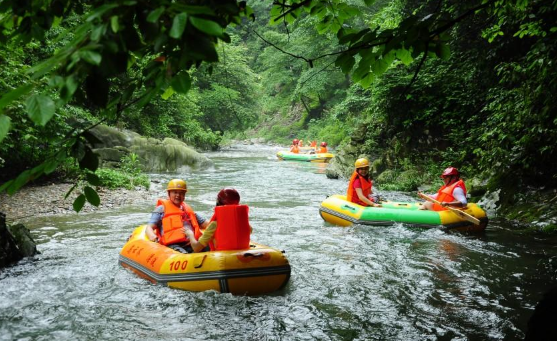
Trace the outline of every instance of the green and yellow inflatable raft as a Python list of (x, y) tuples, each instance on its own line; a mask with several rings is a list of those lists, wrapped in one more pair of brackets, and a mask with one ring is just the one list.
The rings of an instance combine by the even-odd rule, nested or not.
[(180, 253), (158, 243), (149, 241), (145, 233), (145, 224), (136, 228), (123, 248), (120, 253), (119, 262), (122, 266), (130, 269), (141, 277), (154, 283), (166, 285), (170, 287), (190, 291), (198, 291), (213, 290), (243, 295), (255, 295), (273, 292), (285, 286), (289, 279), (291, 270), (289, 263), (281, 251), (262, 245), (250, 242), (249, 249), (224, 251), (215, 251), (187, 254)]
[(294, 153), (287, 151), (280, 151), (276, 154), (279, 159), (284, 160), (297, 161), (314, 162), (323, 163), (327, 162), (335, 156), (330, 153), (316, 153), (312, 154), (308, 153)]
[(456, 213), (449, 211), (435, 211), (419, 210), (420, 203), (382, 202), (383, 207), (366, 207), (346, 201), (346, 196), (340, 195), (332, 195), (322, 202), (320, 208), (320, 214), (323, 219), (329, 223), (341, 226), (349, 226), (353, 224), (376, 225), (390, 225), (398, 222), (421, 227), (437, 227), (441, 226), (447, 229), (461, 231), (471, 232), (484, 231), (487, 225), (488, 219), (484, 210), (474, 203), (469, 203), (464, 211), (469, 214), (480, 220), (480, 224), (476, 225), (460, 217)]

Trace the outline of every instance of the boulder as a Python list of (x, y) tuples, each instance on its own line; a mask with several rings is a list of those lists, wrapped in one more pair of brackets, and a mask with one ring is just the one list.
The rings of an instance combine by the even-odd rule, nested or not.
[(5, 216), (4, 214), (0, 212), (0, 269), (21, 260), (24, 257), (29, 257), (37, 254), (36, 244), (32, 238), (28, 229), (23, 224), (18, 224), (10, 227), (6, 225)]
[(181, 141), (170, 138), (166, 138), (162, 141), (157, 139), (144, 137), (134, 132), (123, 130), (121, 131), (115, 128), (101, 125), (91, 128), (91, 133), (99, 140), (93, 146), (95, 152), (99, 155), (102, 165), (109, 167), (117, 166), (122, 158), (132, 153), (137, 154), (144, 172), (177, 172), (189, 168), (202, 168), (210, 166), (212, 163), (207, 157), (199, 153)]

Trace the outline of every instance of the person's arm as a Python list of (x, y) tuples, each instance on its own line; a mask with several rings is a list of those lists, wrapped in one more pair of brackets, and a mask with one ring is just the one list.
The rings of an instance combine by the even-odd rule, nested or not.
[(164, 215), (164, 206), (158, 206), (152, 213), (149, 221), (146, 228), (145, 232), (149, 240), (154, 242), (158, 242), (158, 239), (155, 230), (159, 228), (158, 227)]
[(155, 232), (156, 226), (157, 225), (152, 224), (148, 224), (145, 231), (147, 236), (150, 241), (154, 242), (158, 242), (158, 240)]
[(360, 201), (364, 202), (370, 206), (375, 207), (381, 207), (381, 205), (373, 202), (368, 198), (364, 195), (362, 189), (358, 187), (356, 187), (355, 190), (357, 195), (360, 200)]
[(454, 200), (450, 202), (441, 202), (441, 205), (444, 206), (465, 207), (467, 204), (467, 200), (463, 190), (459, 187), (458, 187), (454, 189), (453, 194)]
[(196, 239), (194, 233), (191, 229), (187, 228), (185, 230), (186, 236), (188, 237), (191, 246), (194, 252), (198, 252), (205, 248), (212, 239), (213, 239), (217, 224), (216, 222), (211, 222), (208, 226), (203, 233), (199, 240)]

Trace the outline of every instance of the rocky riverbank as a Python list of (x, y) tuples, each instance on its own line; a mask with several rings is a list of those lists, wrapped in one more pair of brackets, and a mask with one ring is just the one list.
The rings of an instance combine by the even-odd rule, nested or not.
[[(51, 183), (46, 185), (36, 186), (26, 186), (11, 196), (4, 193), (0, 193), (0, 211), (6, 215), (6, 219), (8, 223), (12, 223), (22, 221), (29, 215), (38, 216), (76, 214), (72, 205), (78, 193), (77, 188), (67, 199), (63, 199), (68, 191), (74, 185), (71, 183)], [(101, 200), (100, 206), (96, 207), (86, 203), (81, 212), (89, 212), (114, 209), (120, 207), (132, 204), (144, 203), (152, 203), (157, 194), (153, 191), (140, 187), (133, 190), (121, 189), (111, 190), (103, 188), (96, 189)]]

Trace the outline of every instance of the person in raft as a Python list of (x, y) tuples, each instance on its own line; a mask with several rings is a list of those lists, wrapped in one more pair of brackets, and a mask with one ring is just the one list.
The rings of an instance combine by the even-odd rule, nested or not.
[(364, 206), (381, 207), (381, 204), (376, 203), (377, 197), (373, 195), (372, 187), (373, 181), (369, 175), (369, 161), (365, 158), (360, 158), (355, 161), (355, 169), (350, 179), (347, 192), (347, 200), (354, 203)]
[(155, 208), (147, 225), (146, 234), (149, 240), (154, 242), (158, 242), (164, 245), (182, 253), (189, 253), (193, 252), (190, 242), (183, 231), (185, 226), (193, 229), (197, 235), (201, 235), (200, 229), (207, 227), (209, 222), (196, 213), (184, 202), (187, 191), (187, 185), (185, 181), (180, 179), (174, 179), (169, 181), (167, 186), (168, 200), (159, 199)]
[(298, 139), (294, 139), (292, 142), (292, 144), (289, 151), (293, 153), (299, 153), (299, 148), (298, 143), (299, 145), (299, 141)]
[(420, 209), (438, 211), (447, 210), (446, 206), (448, 205), (457, 208), (465, 207), (467, 204), (466, 193), (467, 193), (465, 185), (462, 179), (460, 179), (460, 174), (456, 167), (447, 167), (441, 175), (444, 184), (438, 191), (438, 193), (429, 196), (441, 203), (441, 205), (427, 201), (423, 203)]
[(321, 142), (320, 146), (321, 147), (317, 149), (317, 153), (328, 153), (327, 144), (326, 142)]
[(207, 251), (207, 245), (211, 251), (218, 250), (226, 250), (245, 249), (249, 248), (250, 235), (252, 230), (248, 220), (248, 206), (239, 204), (240, 200), (240, 194), (233, 188), (223, 188), (218, 192), (216, 203), (215, 212), (208, 226), (200, 237), (195, 235), (194, 231), (187, 227), (184, 228), (186, 234), (191, 243), (191, 246), (194, 252), (202, 252)]

